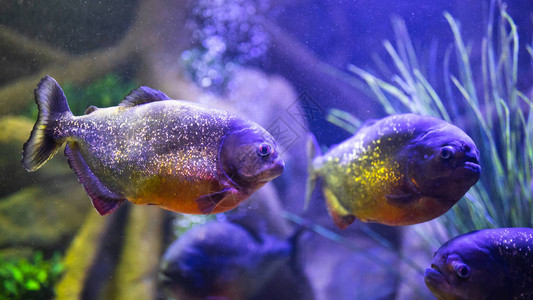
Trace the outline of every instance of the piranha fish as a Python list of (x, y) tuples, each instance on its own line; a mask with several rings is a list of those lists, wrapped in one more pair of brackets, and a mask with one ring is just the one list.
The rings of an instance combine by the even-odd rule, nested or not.
[(397, 114), (375, 121), (369, 121), (353, 136), (322, 155), (313, 136), (309, 137), (308, 150), (310, 154), (309, 173), (306, 197), (308, 203), (317, 180), (321, 182), (328, 210), (337, 226), (343, 230), (357, 219), (366, 222), (374, 222), (396, 226), (420, 223), (436, 218), (450, 209), (480, 178), (479, 152), (471, 138), (459, 128), (442, 120), (433, 117), (410, 114)]
[(209, 214), (230, 210), (246, 199), (256, 190), (283, 172), (284, 162), (279, 156), (275, 140), (268, 132), (255, 123), (231, 114), (185, 101), (172, 100), (162, 92), (145, 86), (133, 91), (117, 106), (106, 108), (89, 107), (84, 116), (72, 116), (62, 89), (52, 77), (46, 76), (41, 81), (35, 91), (35, 100), (39, 108), (39, 116), (28, 140), (23, 147), (23, 166), (29, 171), (35, 171), (51, 158), (66, 141), (65, 153), (69, 164), (90, 197), (95, 208), (102, 216), (116, 210), (126, 199), (137, 204), (152, 204), (176, 212), (191, 214)]
[(425, 282), (430, 291), (440, 300), (470, 300), (533, 299), (533, 228), (499, 228), (475, 231), (456, 237), (448, 241), (439, 248), (435, 254), (430, 268), (425, 270)]
[(256, 299), (262, 288), (284, 265), (290, 263), (300, 231), (287, 240), (283, 240), (267, 234), (257, 234), (240, 225), (229, 222), (210, 222), (192, 228), (170, 245), (163, 256), (159, 274), (160, 282), (165, 290), (171, 293), (176, 299), (189, 300), (245, 300)]

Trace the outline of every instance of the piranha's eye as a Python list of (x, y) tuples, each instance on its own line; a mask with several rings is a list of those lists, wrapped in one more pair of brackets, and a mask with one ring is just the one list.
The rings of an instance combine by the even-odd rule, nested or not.
[(441, 148), (440, 152), (440, 156), (441, 158), (446, 160), (452, 158), (453, 156), (454, 151), (452, 147), (448, 146)]
[(269, 144), (264, 143), (259, 146), (258, 152), (260, 156), (267, 156), (271, 154), (272, 148)]
[(455, 266), (455, 269), (457, 276), (464, 279), (469, 277), (471, 272), (470, 268), (467, 265), (463, 264), (459, 264)]

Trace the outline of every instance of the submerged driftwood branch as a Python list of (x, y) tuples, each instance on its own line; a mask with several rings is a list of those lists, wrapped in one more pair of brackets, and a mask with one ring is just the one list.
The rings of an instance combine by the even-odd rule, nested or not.
[[(190, 31), (185, 24), (187, 17), (187, 12), (182, 8), (186, 5), (186, 0), (174, 1), (167, 0), (151, 1), (144, 0), (139, 3), (138, 13), (134, 23), (122, 39), (114, 47), (107, 49), (100, 49), (87, 54), (76, 56), (71, 56), (53, 51), (51, 47), (44, 46), (40, 43), (33, 43), (27, 48), (28, 53), (44, 51), (43, 61), (50, 61), (51, 63), (30, 76), (16, 80), (0, 89), (0, 115), (18, 113), (33, 102), (33, 91), (40, 79), (46, 75), (53, 76), (59, 83), (67, 81), (77, 84), (81, 84), (89, 82), (129, 63), (134, 63), (141, 67), (139, 79), (157, 88), (163, 88), (172, 96), (182, 98), (194, 98), (199, 93), (192, 83), (183, 78), (179, 64), (179, 54), (189, 46), (190, 36)], [(5, 35), (12, 38), (12, 34), (5, 30)], [(20, 44), (24, 40), (20, 40), (15, 43)]]
[(358, 89), (353, 86), (352, 79), (348, 80), (340, 71), (332, 72), (333, 68), (324, 62), (307, 47), (294, 38), (282, 28), (270, 21), (265, 20), (261, 23), (271, 38), (271, 45), (269, 49), (268, 55), (275, 61), (284, 63), (275, 66), (276, 71), (292, 81), (296, 86), (305, 87), (307, 90), (299, 92), (305, 92), (318, 101), (322, 103), (326, 103), (332, 107), (339, 107), (363, 119), (376, 117), (381, 109), (369, 101), (363, 105), (360, 104), (369, 98)]
[[(5, 55), (12, 55), (23, 60), (26, 63), (36, 64), (42, 66), (52, 63), (62, 62), (69, 59), (71, 55), (59, 49), (42, 42), (26, 37), (15, 31), (5, 26), (0, 26), (0, 45), (3, 45), (1, 50), (7, 54)], [(6, 70), (1, 70), (1, 72), (6, 72)]]

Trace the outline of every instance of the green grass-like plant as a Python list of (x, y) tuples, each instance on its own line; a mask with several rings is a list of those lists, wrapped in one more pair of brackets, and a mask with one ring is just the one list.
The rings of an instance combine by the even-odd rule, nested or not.
[[(137, 88), (138, 86), (135, 82), (122, 79), (119, 75), (112, 73), (97, 79), (93, 82), (86, 86), (76, 85), (70, 82), (62, 83), (62, 88), (68, 101), (69, 106), (74, 115), (83, 115), (86, 108), (92, 105), (100, 108), (104, 107), (115, 106), (132, 90)], [(38, 108), (33, 102), (27, 113), (30, 117), (36, 119), (38, 114)]]
[[(418, 60), (420, 56), (415, 50), (404, 23), (399, 19), (392, 20), (396, 38), (396, 47), (389, 40), (383, 43), (393, 63), (393, 74), (385, 79), (352, 65), (348, 69), (365, 81), (375, 98), (388, 114), (411, 112), (424, 115), (436, 116), (460, 127), (474, 139), (481, 153), (482, 176), (479, 182), (471, 188), (464, 198), (447, 213), (439, 218), (449, 237), (477, 229), (503, 227), (533, 227), (531, 182), (533, 161), (533, 102), (517, 88), (519, 39), (515, 23), (506, 11), (505, 3), (497, 5), (492, 1), (487, 27), (481, 43), (481, 66), (474, 68), (471, 63), (470, 47), (465, 44), (461, 35), (460, 24), (448, 13), (444, 13), (454, 37), (454, 44), (446, 51), (443, 66), (444, 88), (438, 90), (432, 86)], [(444, 241), (427, 234), (423, 234), (433, 246), (438, 246)], [(532, 47), (527, 50), (533, 55)]]
[(45, 260), (41, 252), (37, 252), (30, 261), (24, 258), (15, 260), (7, 260), (0, 258), (0, 299), (26, 300), (31, 299), (52, 299), (54, 294), (53, 288), (54, 284), (59, 278), (63, 270), (63, 266), (60, 261), (60, 256), (56, 254), (51, 260)]

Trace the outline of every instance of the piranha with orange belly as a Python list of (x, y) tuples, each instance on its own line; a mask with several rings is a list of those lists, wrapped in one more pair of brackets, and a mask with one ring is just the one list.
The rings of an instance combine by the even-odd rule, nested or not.
[(415, 224), (427, 221), (437, 217), (449, 210), (480, 178), (479, 152), (471, 138), (459, 128), (442, 120), (433, 117), (410, 114), (391, 115), (380, 120), (367, 122), (354, 136), (338, 145), (323, 155), (314, 155), (319, 151), (313, 136), (309, 142), (310, 163), (309, 180), (306, 197), (308, 202), (316, 182), (320, 180), (328, 209), (338, 228), (345, 228), (357, 219), (366, 222), (374, 222), (395, 226)]
[(176, 212), (192, 214), (206, 214), (223, 212), (234, 208), (267, 182), (277, 177), (283, 172), (284, 164), (278, 154), (276, 143), (271, 135), (257, 124), (221, 110), (213, 109), (186, 101), (172, 100), (162, 92), (146, 87), (132, 91), (118, 106), (106, 108), (89, 107), (84, 116), (73, 116), (69, 108), (63, 91), (53, 78), (47, 76), (41, 80), (35, 92), (35, 100), (39, 108), (39, 116), (29, 139), (24, 146), (22, 163), (28, 171), (37, 170), (58, 151), (66, 141), (65, 154), (70, 165), (90, 197), (96, 210), (102, 215), (110, 213), (126, 200), (139, 204), (152, 204)]

